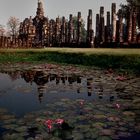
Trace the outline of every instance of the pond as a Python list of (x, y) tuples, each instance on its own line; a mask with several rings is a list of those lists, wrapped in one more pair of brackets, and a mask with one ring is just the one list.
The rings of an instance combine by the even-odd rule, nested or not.
[(105, 70), (82, 68), (71, 66), (66, 66), (51, 64), (42, 64), (35, 66), (21, 65), (9, 65), (0, 69), (0, 139), (5, 140), (44, 140), (44, 139), (51, 140), (100, 140), (123, 139), (136, 140), (140, 139), (140, 89), (139, 91), (140, 83), (140, 77), (125, 75), (126, 76), (119, 75), (112, 70)]

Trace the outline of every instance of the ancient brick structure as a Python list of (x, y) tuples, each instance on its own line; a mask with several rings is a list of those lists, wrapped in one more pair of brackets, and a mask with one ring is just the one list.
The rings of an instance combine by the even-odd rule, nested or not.
[(105, 42), (105, 28), (104, 15), (104, 7), (100, 7), (100, 25), (99, 23), (100, 27), (99, 25), (99, 31), (100, 43), (103, 44), (101, 43)]
[(87, 23), (87, 43), (88, 47), (93, 47), (94, 45), (94, 33), (92, 27), (92, 10), (90, 9), (88, 14)]
[(128, 42), (131, 42), (132, 38), (132, 11), (131, 8), (128, 14), (127, 26), (128, 32), (127, 31), (128, 38)]
[(55, 33), (54, 31), (55, 37), (55, 44), (53, 45), (58, 46), (60, 45), (60, 36), (61, 38), (60, 34), (61, 32), (60, 31), (61, 27), (60, 22), (60, 18), (58, 18), (60, 17), (56, 18), (55, 27)]
[(119, 9), (118, 14), (118, 20), (119, 18), (118, 25), (118, 33), (119, 31), (118, 36), (118, 40), (121, 44), (123, 41), (123, 18), (122, 11), (123, 10)]
[(45, 32), (43, 27), (44, 27), (45, 24), (48, 20), (44, 15), (43, 5), (41, 1), (39, 0), (38, 1), (38, 5), (36, 15), (34, 19), (33, 17), (33, 25), (34, 25), (36, 29), (35, 30), (35, 44), (42, 45), (40, 46), (44, 45)]
[(72, 43), (73, 39), (73, 27), (74, 29), (73, 24), (73, 15), (71, 13), (69, 17), (68, 30), (68, 43)]
[(111, 29), (110, 16), (110, 12), (108, 10), (107, 14), (107, 18), (106, 29), (106, 42), (111, 42)]
[(116, 3), (112, 3), (112, 8), (111, 6), (112, 12), (111, 24), (112, 26), (112, 42), (115, 42), (116, 40)]
[[(31, 15), (29, 18), (25, 18), (20, 24), (19, 32), (19, 36), (12, 38), (13, 37), (0, 36), (0, 47), (5, 48), (28, 48), (35, 47), (33, 48), (44, 47), (103, 47), (108, 47), (109, 44), (112, 48), (112, 45), (117, 46), (117, 44), (122, 46), (124, 44), (131, 45), (135, 44), (140, 43), (140, 33), (137, 32), (136, 28), (137, 22), (139, 28), (139, 17), (138, 19), (140, 12), (135, 8), (137, 7), (131, 7), (127, 15), (126, 22), (123, 22), (123, 17), (122, 10), (116, 10), (116, 4), (112, 3), (111, 9), (112, 10), (107, 12), (106, 20), (106, 24), (105, 25), (104, 12), (104, 7), (100, 7), (100, 14), (96, 14), (96, 29), (95, 38), (94, 35), (94, 31), (92, 27), (93, 22), (92, 15), (92, 10), (91, 8), (88, 12), (87, 23), (87, 30), (83, 28), (83, 20), (81, 16), (81, 12), (78, 12), (78, 14), (76, 18), (71, 14), (70, 13), (68, 21), (65, 17), (59, 18), (58, 16), (55, 20), (53, 19), (48, 19), (44, 14), (43, 4), (41, 0), (38, 0), (37, 7), (36, 16), (32, 18)], [(86, 33), (83, 31), (86, 30)]]
[(81, 31), (82, 33), (81, 27), (82, 23), (81, 18), (81, 12), (78, 12), (77, 19), (77, 44), (80, 45), (81, 41)]
[(65, 41), (66, 45), (68, 43), (68, 39), (69, 37), (68, 38), (69, 34), (68, 36), (69, 29), (68, 31), (69, 25), (68, 21), (67, 23), (66, 21), (65, 32)]
[(20, 24), (19, 37), (20, 38), (22, 42), (22, 46), (32, 47), (33, 46), (43, 46), (48, 42), (48, 38), (46, 38), (46, 35), (48, 35), (48, 20), (44, 15), (44, 11), (42, 2), (39, 0), (38, 0), (38, 4), (37, 8), (36, 15), (34, 18), (30, 17), (31, 18), (27, 18)]
[(99, 14), (96, 14), (96, 28), (95, 41), (95, 42), (96, 47), (99, 43), (100, 41), (100, 29), (99, 31), (100, 27), (100, 18)]
[(51, 48), (53, 46), (55, 39), (55, 22), (52, 18), (49, 22), (49, 42), (48, 43), (50, 44), (48, 44)]
[(136, 29), (136, 21), (137, 23), (136, 19), (137, 15), (136, 10), (137, 9), (133, 7), (132, 20), (132, 42), (135, 43), (136, 43), (137, 38)]
[(66, 22), (65, 17), (62, 17), (62, 21), (61, 30), (61, 37), (60, 35), (62, 46), (64, 45), (66, 38), (65, 40), (66, 36)]

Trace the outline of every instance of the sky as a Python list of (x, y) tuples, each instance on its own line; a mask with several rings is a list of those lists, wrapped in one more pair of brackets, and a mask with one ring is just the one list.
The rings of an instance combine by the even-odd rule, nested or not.
[[(97, 13), (99, 13), (100, 6), (104, 6), (105, 7), (105, 11), (110, 11), (111, 9), (111, 3), (115, 2), (117, 5), (117, 9), (118, 9), (120, 4), (123, 3), (125, 3), (125, 0), (42, 0), (44, 4), (44, 6), (45, 16), (51, 18), (55, 19), (58, 16), (63, 17), (61, 16), (66, 16), (64, 17), (68, 18), (70, 13), (76, 16), (79, 11), (81, 12), (82, 16), (82, 18), (86, 21), (88, 13), (88, 9), (92, 9), (93, 13), (93, 24), (95, 24), (95, 17)], [(10, 16), (14, 16), (20, 19), (20, 21), (22, 21), (26, 18), (30, 16), (34, 17), (36, 15), (37, 1), (39, 0), (0, 0), (0, 24), (5, 25), (6, 28), (6, 24)], [(93, 25), (93, 28), (95, 28), (95, 25)], [(105, 15), (106, 17), (106, 12)]]

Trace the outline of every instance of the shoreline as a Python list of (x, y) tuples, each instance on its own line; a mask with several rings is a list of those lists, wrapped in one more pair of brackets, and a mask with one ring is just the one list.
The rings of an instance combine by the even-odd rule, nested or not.
[(47, 63), (69, 64), (74, 65), (85, 66), (90, 68), (91, 67), (95, 67), (103, 69), (114, 69), (120, 71), (124, 71), (129, 72), (135, 74), (140, 74), (140, 50), (138, 49), (82, 49), (62, 48), (48, 48), (46, 49), (1, 49), (0, 52), (0, 64), (13, 63), (30, 63), (34, 64)]

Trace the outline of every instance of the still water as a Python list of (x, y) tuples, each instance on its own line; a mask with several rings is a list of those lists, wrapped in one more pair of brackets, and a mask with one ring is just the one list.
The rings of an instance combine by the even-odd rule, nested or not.
[[(130, 78), (129, 80), (117, 81), (115, 74), (107, 74), (100, 70), (82, 70), (72, 67), (50, 65), (44, 66), (36, 66), (31, 69), (21, 70), (14, 68), (6, 70), (1, 70), (0, 75), (0, 137), (5, 140), (10, 139), (12, 140), (21, 139), (58, 140), (76, 140), (117, 139), (140, 139), (140, 118), (139, 107), (140, 103), (139, 98), (139, 82), (138, 78)], [(66, 122), (68, 129), (61, 126), (56, 126), (55, 120), (62, 119)], [(48, 120), (53, 120), (51, 131), (48, 127), (48, 124), (44, 123)]]

